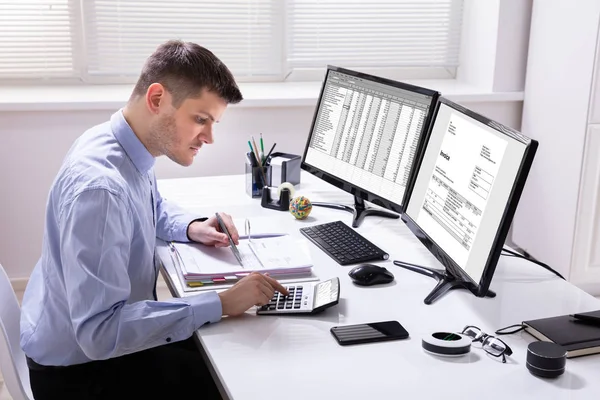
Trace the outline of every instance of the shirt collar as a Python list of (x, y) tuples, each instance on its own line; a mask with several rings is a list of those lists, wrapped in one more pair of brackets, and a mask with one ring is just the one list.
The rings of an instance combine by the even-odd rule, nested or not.
[(111, 128), (114, 135), (117, 140), (123, 148), (140, 173), (145, 174), (154, 166), (155, 159), (146, 148), (135, 134), (125, 119), (121, 109), (111, 116)]

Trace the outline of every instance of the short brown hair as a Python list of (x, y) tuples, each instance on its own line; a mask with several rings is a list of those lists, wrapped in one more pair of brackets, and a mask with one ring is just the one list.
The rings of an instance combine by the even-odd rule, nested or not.
[(172, 94), (174, 107), (178, 108), (185, 99), (198, 96), (204, 89), (215, 93), (228, 103), (239, 103), (243, 98), (231, 72), (225, 64), (209, 50), (197, 44), (178, 40), (170, 40), (160, 45), (146, 61), (132, 94), (132, 97), (145, 95), (148, 88), (152, 83), (160, 83)]

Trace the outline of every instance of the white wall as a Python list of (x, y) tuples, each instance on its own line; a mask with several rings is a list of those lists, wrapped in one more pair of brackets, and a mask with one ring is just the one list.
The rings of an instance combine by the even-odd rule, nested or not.
[(598, 200), (600, 190), (597, 137), (599, 119), (594, 119), (594, 107), (600, 108), (600, 102), (596, 96), (600, 91), (600, 49), (599, 32), (600, 2), (593, 0), (577, 1), (577, 7), (560, 0), (535, 1), (532, 22), (531, 45), (525, 90), (526, 103), (524, 109), (523, 134), (540, 141), (528, 183), (524, 190), (517, 215), (519, 223), (514, 224), (514, 238), (521, 248), (558, 271), (572, 283), (595, 295), (600, 294), (600, 264), (598, 254), (600, 218)]
[[(46, 198), (51, 183), (65, 153), (75, 138), (90, 126), (107, 120), (113, 110), (93, 111), (0, 112), (0, 261), (11, 278), (28, 278), (40, 254)], [(447, 97), (493, 119), (520, 130), (522, 109), (522, 95), (529, 39), (529, 27), (532, 0), (464, 0), (464, 25), (458, 82), (468, 86), (457, 90), (476, 94), (456, 98), (451, 95)], [(278, 142), (277, 151), (302, 153), (314, 110), (306, 100), (316, 95), (309, 89), (300, 101), (303, 106), (287, 107), (232, 107), (226, 112), (215, 136), (216, 142), (199, 153), (194, 164), (188, 168), (180, 167), (166, 159), (158, 159), (156, 166), (157, 178), (167, 178), (242, 173), (243, 154), (246, 150), (248, 137), (262, 132), (267, 143)], [(0, 86), (0, 110), (18, 110), (21, 103), (27, 108), (39, 98), (43, 103), (50, 92), (31, 88), (23, 99), (18, 98)], [(269, 92), (255, 87), (255, 96), (266, 105)], [(74, 108), (80, 109), (84, 106), (63, 92), (62, 98)], [(103, 98), (109, 99), (122, 98), (111, 89), (106, 89)], [(448, 94), (448, 90), (436, 87), (443, 94)], [(486, 96), (498, 92), (499, 96)], [(299, 94), (292, 90), (293, 97)]]
[(529, 34), (531, 22), (532, 0), (464, 0), (463, 27), (461, 49), (460, 67), (457, 75), (461, 81), (472, 84), (486, 90), (497, 92), (523, 91), (529, 43)]
[[(11, 278), (28, 278), (40, 254), (47, 194), (64, 155), (73, 141), (86, 129), (109, 118), (112, 111), (88, 111), (56, 112), (0, 112), (0, 187), (2, 191), (0, 198), (0, 261)], [(202, 149), (192, 166), (184, 168), (163, 157), (158, 160), (156, 166), (157, 178), (169, 178), (243, 173), (243, 155), (247, 148), (248, 137), (262, 132), (267, 143), (277, 142), (276, 150), (295, 153), (302, 153), (314, 111), (313, 107), (242, 108), (233, 106), (227, 110), (215, 135), (215, 143)], [(520, 125), (522, 106), (521, 102), (463, 103), (468, 107), (489, 117), (517, 129)]]

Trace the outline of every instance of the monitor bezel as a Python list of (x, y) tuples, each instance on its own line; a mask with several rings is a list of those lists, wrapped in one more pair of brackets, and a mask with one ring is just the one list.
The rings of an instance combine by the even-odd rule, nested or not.
[[(423, 150), (424, 139), (433, 117), (433, 113), (436, 107), (440, 93), (434, 90), (416, 86), (409, 84), (348, 69), (332, 65), (328, 65), (321, 87), (303, 154), (300, 168), (335, 186), (346, 192), (379, 206), (401, 214), (404, 212), (404, 205), (407, 198), (406, 195), (414, 183), (414, 174), (413, 174), (415, 163), (419, 157), (419, 153)], [(348, 182), (306, 162), (306, 157), (314, 131), (315, 126), (321, 104), (323, 100), (323, 95), (327, 81), (331, 72), (338, 72), (359, 78), (368, 80), (425, 95), (431, 96), (431, 103), (429, 107), (429, 111), (423, 123), (423, 131), (419, 139), (416, 152), (411, 167), (411, 171), (403, 197), (398, 203), (380, 196), (355, 184)]]
[[(440, 107), (446, 105), (500, 132), (524, 144), (525, 148), (521, 162), (512, 189), (510, 193), (488, 256), (479, 282), (475, 282), (466, 271), (461, 268), (435, 241), (428, 236), (412, 217), (405, 213), (401, 214), (401, 219), (413, 233), (444, 267), (448, 273), (464, 281), (472, 283), (477, 289), (475, 294), (480, 297), (485, 296), (490, 286), (503, 247), (515, 213), (538, 147), (538, 142), (505, 125), (499, 123), (453, 102), (442, 96), (439, 100), (430, 126), (423, 142), (423, 148), (427, 148)], [(419, 158), (413, 168), (415, 182), (424, 157), (425, 149), (419, 154)], [(410, 192), (406, 192), (405, 205), (407, 210), (414, 187), (414, 184)]]

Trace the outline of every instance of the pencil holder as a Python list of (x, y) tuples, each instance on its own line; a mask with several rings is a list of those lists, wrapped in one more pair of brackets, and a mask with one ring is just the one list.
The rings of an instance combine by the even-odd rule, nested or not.
[(266, 186), (271, 186), (271, 165), (265, 166), (253, 167), (250, 163), (246, 162), (245, 165), (245, 171), (246, 193), (250, 196), (254, 198), (258, 197), (262, 197), (263, 189)]

